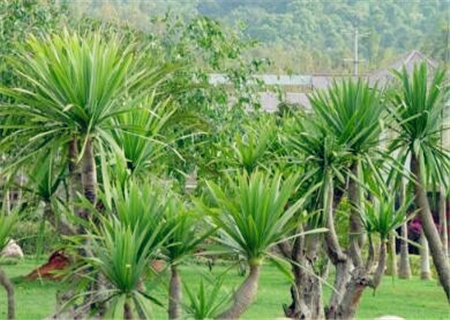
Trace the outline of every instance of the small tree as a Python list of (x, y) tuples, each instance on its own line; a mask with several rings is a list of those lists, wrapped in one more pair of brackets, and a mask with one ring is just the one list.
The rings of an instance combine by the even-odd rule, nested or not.
[(286, 210), (287, 203), (297, 187), (297, 176), (292, 176), (284, 180), (278, 172), (272, 177), (257, 171), (250, 175), (239, 173), (235, 179), (229, 178), (227, 184), (221, 187), (211, 182), (207, 182), (208, 190), (217, 209), (208, 209), (213, 224), (219, 228), (219, 235), (216, 239), (230, 251), (242, 255), (246, 259), (250, 272), (246, 279), (234, 294), (232, 305), (216, 318), (220, 319), (238, 319), (248, 308), (256, 297), (260, 270), (263, 260), (267, 256), (269, 248), (281, 241), (295, 226), (291, 220), (302, 205), (304, 199), (300, 199)]
[(392, 151), (398, 150), (398, 160), (403, 166), (410, 157), (410, 169), (413, 176), (413, 182), (416, 206), (419, 210), (423, 231), (426, 237), (440, 281), (450, 304), (450, 265), (446, 255), (437, 229), (431, 213), (427, 192), (430, 181), (434, 184), (446, 183), (445, 175), (449, 176), (450, 164), (448, 153), (442, 147), (440, 140), (440, 135), (442, 128), (444, 102), (448, 92), (448, 88), (445, 84), (445, 70), (437, 70), (432, 78), (429, 76), (426, 63), (415, 66), (411, 76), (405, 67), (402, 71), (394, 71), (394, 75), (400, 83), (400, 88), (392, 96), (390, 100), (390, 110), (394, 120), (393, 129), (397, 131), (398, 135), (392, 142), (390, 147)]

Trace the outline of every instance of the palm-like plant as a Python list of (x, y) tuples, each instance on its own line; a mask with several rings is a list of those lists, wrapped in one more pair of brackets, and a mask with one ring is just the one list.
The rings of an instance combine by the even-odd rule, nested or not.
[(352, 157), (352, 161), (349, 162), (348, 184), (348, 193), (349, 199), (353, 205), (350, 217), (350, 247), (353, 263), (358, 266), (361, 262), (359, 248), (362, 242), (357, 239), (363, 232), (357, 208), (360, 207), (360, 200), (361, 188), (357, 186), (362, 177), (362, 165), (366, 163), (366, 167), (371, 169), (375, 168), (372, 158), (376, 155), (383, 123), (386, 114), (381, 102), (381, 95), (377, 87), (371, 88), (367, 81), (360, 80), (356, 81), (350, 80), (339, 83), (334, 83), (331, 88), (326, 91), (319, 91), (310, 98), (314, 113), (327, 135), (334, 138), (338, 144), (343, 146)]
[[(67, 144), (72, 141), (73, 149), (69, 156), (82, 158), (82, 176), (85, 195), (92, 203), (96, 203), (96, 184), (95, 145), (99, 143), (108, 146), (114, 145), (110, 130), (112, 125), (112, 120), (119, 114), (129, 111), (131, 101), (147, 93), (149, 89), (154, 88), (172, 69), (166, 65), (155, 67), (150, 65), (142, 52), (135, 52), (133, 45), (126, 44), (122, 39), (115, 37), (104, 39), (99, 32), (81, 36), (64, 30), (61, 35), (48, 35), (42, 39), (30, 38), (25, 49), (19, 53), (14, 62), (18, 75), (24, 84), (21, 88), (2, 88), (0, 92), (15, 99), (15, 104), (1, 107), (1, 115), (15, 114), (21, 121), (8, 127), (15, 129), (2, 143), (2, 147), (18, 141), (24, 145), (18, 153), (17, 161), (25, 161), (47, 146), (53, 144)], [(81, 143), (81, 153), (78, 157), (77, 137)]]
[(227, 186), (222, 188), (211, 182), (207, 182), (208, 189), (218, 210), (210, 209), (210, 216), (214, 225), (220, 228), (219, 242), (229, 250), (244, 257), (250, 269), (250, 273), (244, 282), (234, 294), (234, 301), (231, 307), (218, 316), (219, 319), (237, 319), (250, 305), (256, 297), (260, 268), (269, 248), (282, 240), (296, 225), (290, 223), (293, 217), (303, 203), (303, 199), (298, 200), (286, 210), (287, 203), (297, 187), (297, 176), (292, 176), (284, 180), (279, 173), (272, 177), (257, 171), (249, 176), (245, 173), (239, 174), (235, 180), (229, 179)]
[[(84, 258), (85, 264), (83, 268), (90, 268), (94, 274), (104, 276), (112, 288), (94, 295), (88, 303), (93, 304), (109, 302), (109, 307), (105, 316), (113, 318), (118, 312), (122, 312), (125, 319), (135, 318), (134, 310), (140, 319), (149, 318), (148, 300), (161, 304), (145, 292), (141, 287), (142, 278), (149, 267), (150, 261), (158, 257), (163, 245), (167, 239), (177, 227), (177, 223), (168, 223), (164, 218), (164, 214), (167, 207), (165, 193), (154, 186), (141, 185), (131, 180), (124, 186), (114, 186), (101, 195), (108, 215), (100, 217), (102, 223), (100, 227), (92, 226), (92, 232), (87, 236), (90, 241), (85, 242), (81, 249), (90, 252), (90, 256)], [(92, 273), (84, 275), (91, 279)]]
[(233, 167), (237, 167), (243, 169), (249, 174), (255, 171), (260, 166), (264, 166), (264, 160), (268, 157), (270, 153), (269, 151), (276, 138), (276, 128), (275, 123), (271, 120), (257, 123), (256, 127), (247, 127), (246, 133), (243, 135), (237, 135), (234, 143), (231, 148), (230, 157), (230, 165)]
[(410, 156), (410, 170), (414, 177), (414, 187), (416, 207), (420, 209), (419, 213), (422, 222), (423, 230), (430, 246), (430, 251), (440, 279), (447, 296), (450, 302), (450, 265), (443, 251), (443, 247), (436, 227), (433, 220), (427, 195), (427, 187), (429, 182), (436, 183), (445, 183), (450, 171), (450, 164), (448, 152), (443, 149), (440, 143), (440, 135), (442, 131), (443, 113), (444, 104), (447, 97), (448, 87), (444, 85), (445, 75), (445, 70), (437, 70), (432, 78), (429, 76), (426, 63), (415, 66), (411, 76), (405, 68), (401, 71), (394, 71), (394, 75), (401, 85), (390, 97), (391, 104), (389, 109), (393, 116), (394, 122), (393, 130), (397, 133), (390, 146), (390, 151), (398, 151), (398, 159), (403, 167)]
[(380, 240), (378, 262), (374, 277), (370, 282), (369, 286), (376, 289), (380, 283), (385, 270), (387, 255), (387, 244), (388, 238), (392, 236), (392, 233), (406, 221), (406, 204), (397, 209), (394, 209), (395, 201), (395, 197), (383, 196), (379, 196), (379, 198), (374, 197), (372, 202), (366, 201), (365, 203), (364, 210), (361, 210), (361, 218), (363, 226), (367, 233), (369, 241), (369, 255), (366, 268), (370, 270), (375, 258), (372, 236), (378, 233)]
[(231, 295), (223, 292), (223, 286), (224, 278), (220, 277), (215, 279), (207, 285), (205, 286), (203, 278), (201, 280), (197, 292), (194, 292), (191, 287), (185, 283), (184, 287), (190, 303), (185, 304), (185, 309), (189, 317), (193, 319), (212, 319), (222, 313), (228, 303)]
[[(135, 312), (138, 319), (146, 319), (150, 318), (150, 311), (148, 303), (150, 301), (162, 305), (157, 300), (146, 293), (140, 286), (143, 276), (148, 268), (150, 261), (157, 256), (157, 249), (161, 243), (158, 242), (160, 229), (151, 229), (151, 225), (144, 225), (139, 228), (134, 228), (114, 217), (105, 222), (99, 235), (92, 237), (92, 244), (90, 248), (93, 255), (91, 258), (86, 258), (87, 265), (92, 267), (93, 271), (104, 276), (112, 288), (102, 293), (102, 298), (109, 302), (109, 307), (105, 315), (106, 318), (114, 318), (122, 314), (124, 319), (131, 319), (135, 318)], [(149, 232), (141, 233), (142, 230)], [(151, 233), (151, 237), (147, 236)]]
[(168, 319), (181, 319), (181, 309), (182, 289), (181, 276), (178, 268), (184, 259), (195, 251), (200, 243), (212, 233), (214, 229), (206, 227), (201, 225), (202, 217), (190, 212), (182, 202), (175, 198), (168, 200), (168, 206), (164, 216), (165, 221), (165, 225), (169, 232), (173, 230), (167, 238), (162, 251), (166, 257), (171, 267), (171, 276), (169, 290), (169, 298)]
[(130, 170), (130, 176), (141, 176), (145, 175), (146, 171), (150, 166), (155, 164), (156, 160), (163, 155), (169, 141), (163, 137), (163, 132), (171, 123), (171, 121), (177, 111), (173, 104), (168, 100), (160, 102), (156, 101), (156, 93), (144, 99), (141, 106), (130, 112), (121, 114), (116, 117), (117, 125), (113, 133), (114, 140), (122, 151), (127, 165), (127, 169)]

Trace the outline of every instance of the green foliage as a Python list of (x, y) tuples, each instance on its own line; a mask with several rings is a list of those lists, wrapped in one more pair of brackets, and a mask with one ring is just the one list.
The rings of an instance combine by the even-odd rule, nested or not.
[[(141, 229), (127, 225), (116, 218), (111, 218), (105, 222), (100, 235), (92, 237), (92, 244), (91, 248), (93, 257), (85, 259), (88, 266), (92, 266), (94, 271), (104, 275), (113, 288), (106, 292), (110, 305), (106, 315), (109, 318), (115, 318), (118, 313), (122, 314), (126, 304), (130, 304), (131, 310), (135, 310), (139, 318), (150, 318), (148, 301), (158, 302), (139, 288), (138, 288), (143, 275), (144, 275), (152, 258), (156, 257), (157, 249), (160, 244), (157, 240), (160, 229), (151, 229), (152, 225), (143, 225)], [(152, 236), (148, 237), (150, 231)], [(143, 228), (145, 232), (141, 232)]]
[(391, 92), (389, 110), (393, 117), (394, 122), (392, 128), (397, 133), (390, 145), (389, 150), (398, 152), (397, 161), (401, 164), (405, 164), (409, 155), (414, 155), (419, 159), (421, 170), (426, 177), (422, 177), (422, 183), (448, 183), (447, 177), (450, 172), (450, 163), (448, 153), (442, 146), (440, 142), (442, 132), (446, 129), (443, 122), (445, 100), (448, 96), (449, 88), (445, 83), (445, 70), (439, 68), (431, 78), (426, 63), (415, 66), (411, 75), (404, 67), (402, 71), (392, 71), (399, 84), (397, 90)]
[(169, 71), (168, 66), (148, 67), (143, 54), (134, 53), (130, 44), (125, 49), (121, 39), (117, 37), (105, 40), (98, 31), (84, 36), (65, 30), (59, 35), (46, 35), (43, 40), (32, 36), (25, 47), (13, 61), (18, 75), (26, 85), (17, 89), (1, 88), (0, 92), (15, 99), (17, 104), (2, 107), (1, 115), (13, 114), (21, 118), (19, 123), (13, 123), (7, 127), (12, 129), (16, 132), (3, 140), (2, 144), (15, 143), (17, 138), (25, 139), (24, 146), (18, 156), (27, 159), (44, 146), (56, 141), (60, 144), (65, 143), (70, 137), (79, 136), (86, 138), (94, 135), (107, 146), (113, 143), (108, 132), (112, 120), (117, 114), (129, 111), (129, 98), (136, 98), (136, 92), (141, 95), (159, 83)]
[(173, 197), (167, 200), (168, 205), (164, 215), (165, 224), (165, 228), (164, 232), (168, 235), (162, 251), (170, 263), (174, 265), (179, 264), (184, 259), (193, 254), (203, 241), (213, 233), (215, 229), (208, 226), (203, 219), (204, 217), (195, 213), (187, 208), (187, 205), (177, 198)]
[(226, 248), (245, 257), (251, 263), (259, 264), (266, 254), (268, 249), (279, 241), (294, 228), (296, 224), (291, 224), (291, 220), (298, 211), (304, 200), (300, 199), (286, 210), (286, 205), (295, 190), (298, 181), (296, 175), (283, 180), (280, 174), (271, 177), (267, 174), (256, 171), (250, 175), (239, 173), (235, 179), (229, 178), (226, 187), (221, 187), (212, 182), (207, 182), (208, 190), (214, 204), (218, 209), (212, 209), (208, 210), (214, 225), (220, 228), (219, 236), (217, 240)]
[(235, 168), (239, 170), (244, 170), (249, 175), (259, 168), (269, 169), (270, 165), (270, 160), (275, 157), (271, 149), (272, 149), (277, 138), (277, 129), (273, 120), (264, 118), (260, 120), (255, 120), (245, 126), (243, 132), (239, 133), (236, 133), (234, 141), (223, 141), (224, 146), (223, 151), (223, 160), (219, 159), (216, 161), (223, 161), (225, 168)]
[(10, 236), (18, 222), (17, 218), (17, 214), (9, 214), (11, 215), (0, 214), (0, 252), (6, 247), (10, 239)]
[[(447, 34), (444, 27), (448, 21), (449, 4), (446, 0), (408, 2), (391, 0), (374, 2), (347, 0), (337, 2), (292, 0), (274, 2), (260, 1), (227, 1), (219, 0), (178, 2), (175, 6), (171, 3), (138, 1), (132, 3), (121, 1), (105, 3), (93, 0), (84, 2), (84, 6), (78, 5), (76, 9), (84, 8), (84, 12), (105, 18), (127, 21), (141, 29), (149, 30), (156, 34), (165, 28), (159, 24), (152, 25), (150, 21), (156, 16), (163, 15), (168, 8), (176, 15), (187, 21), (197, 14), (204, 15), (217, 20), (226, 25), (236, 26), (244, 37), (258, 40), (261, 44), (246, 56), (248, 60), (258, 57), (269, 57), (272, 61), (271, 67), (273, 71), (288, 70), (296, 72), (350, 71), (351, 64), (343, 64), (341, 60), (352, 57), (352, 27), (357, 26), (361, 33), (370, 33), (360, 40), (360, 54), (367, 62), (360, 67), (367, 69), (379, 67), (388, 61), (399, 55), (415, 49), (421, 49), (433, 53), (435, 58), (446, 60), (445, 51)], [(202, 43), (209, 44), (208, 38), (203, 38)], [(223, 50), (223, 54), (228, 54), (230, 50)]]
[(195, 293), (190, 287), (191, 285), (185, 282), (184, 286), (189, 302), (184, 305), (184, 310), (185, 308), (188, 317), (194, 319), (214, 319), (224, 311), (232, 295), (224, 293), (224, 277), (220, 277), (208, 282), (209, 283), (205, 286), (203, 277), (201, 278), (198, 290)]
[(395, 198), (394, 197), (378, 199), (372, 201), (366, 201), (363, 208), (360, 211), (362, 223), (367, 233), (371, 235), (377, 233), (382, 241), (386, 241), (393, 231), (394, 231), (404, 223), (406, 219), (406, 205), (403, 206), (397, 209), (394, 208), (395, 204)]
[(374, 147), (378, 145), (385, 113), (381, 101), (381, 95), (376, 86), (372, 89), (367, 81), (361, 80), (346, 80), (338, 83), (336, 81), (328, 90), (315, 92), (310, 99), (314, 113), (317, 116), (321, 126), (336, 138), (338, 144), (343, 145), (353, 154), (363, 154), (368, 152)]

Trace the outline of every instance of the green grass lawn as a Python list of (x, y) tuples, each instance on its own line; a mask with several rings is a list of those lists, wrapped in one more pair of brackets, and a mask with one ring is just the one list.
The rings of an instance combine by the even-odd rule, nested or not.
[[(450, 319), (449, 307), (442, 289), (435, 281), (424, 282), (416, 277), (409, 281), (394, 279), (385, 277), (381, 286), (374, 296), (372, 290), (366, 290), (357, 315), (357, 319), (371, 319), (385, 314), (396, 315), (408, 319)], [(285, 277), (273, 266), (265, 264), (261, 277), (258, 299), (254, 305), (244, 315), (243, 319), (272, 319), (283, 316), (281, 304), (289, 302), (289, 284)], [(55, 308), (55, 293), (58, 285), (50, 282), (21, 282), (16, 280), (16, 301), (17, 319), (42, 319), (54, 312)], [(13, 278), (28, 274), (37, 264), (44, 262), (28, 258), (15, 265), (6, 265), (2, 266), (9, 277)], [(197, 285), (202, 273), (207, 270), (203, 266), (191, 265), (182, 268), (183, 281)], [(242, 281), (243, 277), (239, 276), (235, 268), (228, 272), (226, 286), (231, 289)], [(6, 319), (6, 301), (5, 292), (0, 290), (0, 319)], [(154, 286), (147, 284), (152, 293), (162, 299), (167, 296), (162, 286)], [(166, 319), (164, 308), (154, 307), (154, 314), (156, 319)], [(216, 267), (212, 270), (217, 274), (224, 271), (226, 267)], [(324, 288), (326, 298), (330, 293), (330, 289)]]

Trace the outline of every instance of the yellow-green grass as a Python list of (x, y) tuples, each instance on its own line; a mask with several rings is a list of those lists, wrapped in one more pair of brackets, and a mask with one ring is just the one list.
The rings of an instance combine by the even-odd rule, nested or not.
[[(372, 290), (366, 290), (357, 315), (357, 319), (371, 319), (386, 314), (399, 316), (408, 319), (450, 319), (450, 309), (442, 289), (435, 281), (423, 281), (415, 277), (411, 280), (402, 280), (385, 277), (381, 286), (374, 295)], [(52, 314), (55, 310), (55, 295), (58, 285), (52, 282), (27, 282), (19, 281), (17, 277), (28, 274), (35, 266), (45, 261), (28, 258), (14, 265), (2, 265), (8, 276), (15, 279), (17, 319), (42, 319)], [(254, 305), (244, 314), (243, 319), (274, 319), (283, 316), (282, 303), (289, 303), (289, 283), (283, 274), (272, 265), (264, 265), (260, 281), (258, 298)], [(181, 268), (183, 280), (193, 286), (197, 286), (202, 273), (206, 271), (207, 267), (196, 265), (191, 265)], [(166, 278), (162, 277), (159, 285), (155, 286), (154, 283), (147, 283), (151, 293), (163, 300), (167, 299), (165, 288)], [(226, 287), (230, 290), (238, 285), (244, 278), (238, 275), (237, 268), (231, 268), (226, 277)], [(0, 319), (6, 319), (6, 299), (4, 291), (0, 289)], [(164, 308), (154, 307), (154, 319), (166, 319), (166, 314)], [(222, 266), (213, 267), (213, 273), (218, 274), (223, 272), (226, 267)], [(324, 288), (326, 299), (330, 294), (330, 289)]]

